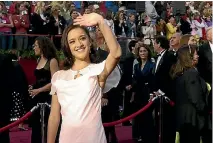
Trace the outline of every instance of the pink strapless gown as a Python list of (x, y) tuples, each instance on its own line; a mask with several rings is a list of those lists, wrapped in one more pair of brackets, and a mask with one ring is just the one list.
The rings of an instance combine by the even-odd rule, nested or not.
[(97, 77), (103, 70), (105, 65), (105, 61), (99, 64), (92, 64), (88, 66), (82, 70), (83, 76), (79, 77), (75, 80), (73, 79), (75, 71), (70, 70), (64, 71), (59, 71), (54, 74), (52, 79), (52, 83), (51, 94), (56, 93), (61, 107), (62, 123), (59, 141), (61, 143), (106, 143), (106, 139), (104, 129), (102, 124), (101, 115), (101, 102), (102, 90), (99, 85)]

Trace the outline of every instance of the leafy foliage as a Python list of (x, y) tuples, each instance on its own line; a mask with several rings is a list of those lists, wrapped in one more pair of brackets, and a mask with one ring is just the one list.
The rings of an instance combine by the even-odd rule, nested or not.
[[(23, 59), (36, 59), (38, 58), (35, 54), (33, 50), (27, 50), (19, 51), (14, 49), (10, 50), (4, 50), (0, 49), (0, 54), (14, 54), (18, 56), (16, 57), (21, 57)], [(60, 60), (64, 60), (64, 56), (62, 51), (57, 51), (57, 55), (59, 59)]]

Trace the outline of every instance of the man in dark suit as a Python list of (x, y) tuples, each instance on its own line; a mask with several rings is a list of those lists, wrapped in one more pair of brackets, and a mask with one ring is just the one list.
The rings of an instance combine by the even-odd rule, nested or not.
[[(0, 128), (6, 126), (8, 123), (9, 125), (10, 113), (10, 105), (12, 105), (12, 88), (11, 90), (12, 86), (13, 88), (11, 75), (12, 71), (12, 62), (11, 58), (10, 58), (6, 55), (4, 55), (0, 54), (0, 90), (1, 94), (0, 107)], [(6, 132), (0, 133), (0, 142), (5, 143), (10, 143), (9, 132), (10, 131), (4, 131)]]
[[(158, 57), (156, 60), (156, 65), (153, 72), (154, 72), (153, 90), (155, 95), (157, 96), (161, 94), (166, 96), (172, 99), (172, 87), (171, 85), (172, 81), (169, 73), (170, 73), (171, 66), (175, 63), (176, 59), (176, 58), (172, 52), (168, 51), (169, 47), (169, 41), (163, 36), (157, 36), (155, 40), (154, 41), (154, 49), (156, 53), (157, 51)], [(165, 103), (162, 105), (163, 111), (163, 120), (161, 123), (162, 126), (161, 131), (161, 137), (162, 143), (174, 143), (175, 141), (175, 136), (176, 134), (175, 130), (174, 111), (173, 107), (169, 106), (169, 105)], [(159, 126), (159, 104), (156, 104), (155, 115), (157, 134), (158, 137), (160, 131)]]
[[(198, 69), (202, 78), (208, 83), (210, 84), (211, 88), (212, 88), (212, 57), (213, 49), (212, 32), (212, 27), (208, 29), (207, 30), (206, 34), (208, 42), (208, 43), (203, 44), (199, 49), (198, 55), (199, 53), (199, 58)], [(212, 116), (211, 114), (209, 115), (208, 126), (207, 124), (208, 130), (203, 133), (204, 134), (203, 139), (203, 143), (211, 143), (212, 141), (212, 122)], [(208, 98), (208, 108), (209, 112), (212, 112), (212, 90), (211, 90), (209, 95)]]

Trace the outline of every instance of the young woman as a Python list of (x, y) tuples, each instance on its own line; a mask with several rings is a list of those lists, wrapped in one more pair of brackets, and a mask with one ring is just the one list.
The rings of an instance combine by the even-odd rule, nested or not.
[(178, 50), (178, 58), (177, 62), (173, 67), (171, 71), (171, 76), (174, 80), (175, 102), (176, 126), (176, 130), (180, 135), (180, 143), (187, 143), (191, 142), (196, 143), (200, 143), (200, 139), (201, 133), (205, 126), (208, 113), (207, 106), (207, 97), (208, 93), (206, 84), (204, 80), (200, 76), (196, 68), (198, 61), (199, 56), (197, 54), (196, 46), (186, 45)]
[[(135, 110), (138, 110), (145, 106), (149, 101), (150, 95), (150, 89), (152, 86), (152, 82), (154, 74), (152, 72), (155, 66), (155, 65), (151, 60), (151, 52), (147, 45), (141, 44), (139, 44), (138, 53), (139, 58), (138, 59), (139, 64), (138, 62), (134, 67), (133, 82), (132, 88), (133, 86), (131, 101), (129, 102), (133, 102), (133, 104), (135, 108)], [(139, 115), (133, 120), (133, 135), (135, 135), (138, 140), (138, 141), (142, 141), (146, 143), (153, 143), (153, 138), (152, 136), (154, 132), (153, 133), (154, 122), (152, 116), (152, 112), (153, 111), (149, 110)]]
[[(56, 51), (55, 47), (53, 43), (49, 38), (45, 37), (37, 37), (33, 46), (34, 47), (35, 55), (39, 57), (37, 66), (34, 73), (36, 78), (36, 81), (34, 85), (29, 87), (29, 93), (32, 98), (30, 106), (34, 106), (38, 104), (39, 103), (51, 103), (51, 97), (49, 93), (49, 92), (51, 88), (51, 78), (54, 73), (59, 70), (58, 65)], [(42, 142), (41, 137), (41, 128), (40, 115), (39, 111), (36, 111), (30, 119), (30, 124), (32, 128), (32, 130), (31, 139), (32, 143), (40, 143)], [(47, 125), (48, 115), (48, 111), (46, 111), (45, 122), (46, 127)]]
[[(52, 81), (52, 86), (50, 94), (52, 95), (51, 113), (50, 114), (48, 126), (48, 134), (47, 143), (54, 143), (60, 120), (60, 112), (62, 116), (62, 122), (59, 142), (64, 143), (68, 143), (72, 140), (72, 143), (106, 143), (106, 139), (101, 119), (101, 103), (102, 89), (103, 89), (107, 78), (116, 66), (121, 56), (121, 49), (109, 26), (104, 21), (103, 17), (95, 12), (90, 14), (86, 14), (78, 17), (74, 20), (74, 24), (67, 27), (63, 34), (62, 41), (63, 48), (67, 61), (65, 65), (67, 70), (62, 70), (54, 74)], [(100, 63), (96, 64), (95, 63), (94, 55), (95, 53), (89, 33), (84, 26), (95, 26), (97, 25), (104, 36), (106, 43), (109, 48), (109, 54), (106, 60)]]

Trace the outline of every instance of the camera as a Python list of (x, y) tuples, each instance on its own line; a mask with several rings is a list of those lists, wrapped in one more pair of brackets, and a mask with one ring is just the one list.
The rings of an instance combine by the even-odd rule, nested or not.
[(24, 11), (22, 11), (22, 15), (24, 15), (28, 14), (26, 10)]

